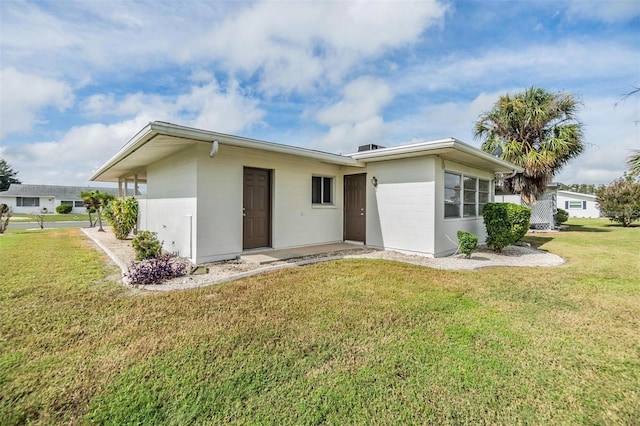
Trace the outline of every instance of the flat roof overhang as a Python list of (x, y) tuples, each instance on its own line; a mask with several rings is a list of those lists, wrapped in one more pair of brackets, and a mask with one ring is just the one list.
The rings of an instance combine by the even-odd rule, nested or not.
[(454, 138), (448, 138), (439, 140), (410, 144), (355, 153), (348, 155), (351, 157), (365, 163), (391, 160), (414, 157), (422, 155), (435, 155), (447, 160), (477, 168), (491, 171), (494, 173), (510, 173), (517, 172), (522, 173), (524, 169), (511, 163), (497, 158), (479, 149), (469, 145)]
[(313, 159), (330, 164), (357, 167), (364, 167), (364, 164), (351, 157), (334, 154), (303, 148), (246, 138), (156, 121), (150, 123), (141, 130), (132, 138), (109, 160), (90, 176), (89, 180), (94, 181), (117, 182), (126, 177), (131, 177), (135, 175), (143, 182), (146, 178), (146, 166), (160, 160), (197, 143), (211, 143), (216, 140), (219, 144), (240, 147)]

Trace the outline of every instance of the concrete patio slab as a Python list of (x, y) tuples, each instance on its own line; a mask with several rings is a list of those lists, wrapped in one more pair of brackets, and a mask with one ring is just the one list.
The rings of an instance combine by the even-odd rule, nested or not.
[(324, 254), (359, 248), (366, 248), (362, 244), (342, 242), (340, 243), (325, 244), (278, 250), (270, 249), (252, 251), (244, 253), (241, 257), (241, 260), (258, 264), (268, 264), (280, 261), (315, 255)]

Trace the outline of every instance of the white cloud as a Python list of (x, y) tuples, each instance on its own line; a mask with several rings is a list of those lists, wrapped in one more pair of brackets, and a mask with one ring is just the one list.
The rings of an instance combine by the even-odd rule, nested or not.
[(257, 102), (243, 95), (235, 83), (222, 90), (215, 81), (210, 84), (191, 87), (188, 92), (178, 96), (163, 96), (140, 93), (130, 94), (119, 100), (113, 94), (94, 95), (83, 104), (87, 113), (102, 117), (113, 116), (124, 119), (109, 125), (97, 123), (73, 127), (56, 140), (5, 147), (2, 151), (3, 157), (19, 171), (21, 180), (28, 183), (86, 184), (90, 174), (105, 162), (138, 131), (151, 121), (161, 120), (179, 123), (184, 125), (230, 133), (237, 133), (259, 123), (264, 115)]
[(380, 116), (374, 116), (364, 120), (354, 123), (345, 123), (337, 125), (331, 127), (327, 134), (312, 141), (311, 147), (328, 152), (347, 154), (357, 151), (357, 147), (364, 144), (374, 143), (379, 144), (383, 143), (389, 130), (389, 127)]
[(71, 88), (63, 82), (21, 72), (11, 67), (0, 70), (0, 140), (10, 133), (20, 133), (29, 131), (38, 120), (38, 112), (47, 107), (53, 107), (63, 111), (72, 104), (73, 96)]
[(453, 55), (436, 62), (431, 62), (409, 69), (402, 78), (397, 79), (393, 89), (397, 92), (409, 93), (418, 90), (467, 89), (477, 86), (493, 85), (499, 88), (506, 84), (510, 85), (519, 84), (524, 88), (532, 85), (541, 86), (548, 82), (571, 82), (586, 81), (604, 76), (629, 81), (620, 87), (627, 87), (637, 79), (637, 65), (638, 50), (614, 43), (596, 41), (580, 43), (569, 41), (555, 45), (530, 45), (518, 50), (495, 49), (474, 57), (460, 57)]
[(384, 139), (388, 130), (381, 113), (382, 109), (393, 99), (393, 93), (387, 84), (381, 80), (369, 76), (365, 76), (352, 81), (344, 87), (341, 100), (317, 112), (314, 116), (319, 123), (330, 126), (327, 134), (314, 140), (312, 145), (320, 149), (332, 152), (353, 152), (359, 145), (369, 143), (381, 143)]
[(449, 137), (453, 137), (471, 145), (479, 146), (480, 142), (473, 139), (473, 128), (480, 114), (491, 109), (500, 96), (506, 93), (518, 91), (511, 89), (505, 89), (492, 93), (482, 92), (471, 100), (451, 101), (439, 103), (430, 103), (421, 105), (413, 114), (407, 114), (392, 122), (394, 131), (391, 135), (397, 144), (420, 141), (434, 140)]
[(588, 98), (584, 100), (584, 107), (580, 115), (581, 120), (585, 126), (585, 141), (588, 147), (583, 154), (569, 163), (555, 179), (564, 183), (583, 183), (606, 184), (622, 176), (627, 169), (626, 160), (632, 149), (640, 149), (640, 104), (635, 100), (619, 103), (620, 98), (610, 97), (602, 98)]
[(640, 3), (636, 0), (603, 0), (593, 1), (575, 0), (570, 2), (567, 11), (570, 18), (580, 18), (603, 21), (609, 23), (614, 23), (628, 21), (640, 16)]
[(262, 73), (262, 89), (269, 93), (284, 91), (306, 90), (321, 81), (336, 82), (359, 60), (379, 54), (383, 49), (402, 46), (416, 41), (425, 28), (440, 21), (447, 7), (436, 1), (394, 3), (374, 1), (352, 2), (259, 2), (241, 11), (204, 35), (181, 53), (189, 57), (201, 57), (205, 55), (223, 64), (230, 70), (240, 70), (251, 74), (257, 71)]
[(192, 87), (190, 93), (181, 96), (176, 100), (177, 115), (188, 114), (193, 117), (187, 123), (194, 127), (229, 133), (234, 133), (252, 126), (259, 122), (264, 116), (265, 112), (258, 108), (258, 101), (246, 97), (240, 92), (237, 84), (232, 81), (225, 91), (221, 91), (216, 82), (206, 85)]
[(51, 184), (86, 185), (91, 172), (99, 167), (131, 137), (148, 122), (147, 117), (141, 116), (134, 119), (110, 125), (96, 124), (74, 127), (57, 140), (27, 144), (20, 146), (11, 146), (4, 149), (3, 155), (19, 174), (20, 180), (25, 183), (47, 183)]
[(316, 116), (317, 120), (323, 124), (332, 125), (356, 122), (365, 120), (379, 113), (381, 109), (391, 101), (393, 97), (393, 93), (387, 84), (381, 80), (366, 76), (361, 77), (346, 85), (343, 91), (343, 100), (318, 112)]
[(200, 69), (212, 64), (232, 76), (258, 75), (261, 89), (267, 93), (306, 91), (321, 83), (337, 83), (347, 71), (362, 59), (377, 55), (389, 48), (402, 47), (417, 41), (426, 28), (441, 21), (447, 7), (435, 0), (402, 3), (373, 1), (335, 2), (282, 2), (260, 1), (255, 3), (189, 2), (188, 7), (176, 2), (70, 2), (45, 8), (29, 3), (2, 2), (2, 18), (3, 36), (0, 41), (5, 61), (25, 68), (43, 70), (57, 64), (50, 70), (80, 80), (95, 72), (143, 70), (163, 64), (195, 65)]
[(129, 94), (119, 100), (112, 94), (98, 94), (90, 96), (83, 104), (83, 110), (89, 117), (96, 116), (105, 116), (130, 117), (144, 115), (156, 120), (175, 122), (190, 126), (231, 133), (247, 129), (260, 122), (266, 113), (259, 106), (258, 101), (244, 95), (236, 82), (232, 81), (225, 88), (221, 88), (215, 80), (204, 84), (191, 86), (188, 92), (175, 96), (164, 96), (140, 92)]

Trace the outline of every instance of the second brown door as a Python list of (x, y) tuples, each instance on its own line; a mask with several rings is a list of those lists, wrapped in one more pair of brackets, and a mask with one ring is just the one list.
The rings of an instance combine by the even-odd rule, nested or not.
[(344, 239), (347, 240), (365, 242), (366, 232), (366, 174), (359, 174), (355, 175), (344, 175)]
[(269, 170), (244, 167), (243, 190), (243, 249), (247, 249), (271, 246), (271, 171)]

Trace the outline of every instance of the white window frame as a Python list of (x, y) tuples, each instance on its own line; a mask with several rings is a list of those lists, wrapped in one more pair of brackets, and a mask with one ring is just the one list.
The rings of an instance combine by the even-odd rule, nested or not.
[[(335, 199), (334, 193), (335, 195), (335, 178), (332, 176), (316, 175), (312, 175), (311, 196), (312, 205), (317, 206), (333, 206)], [(316, 194), (315, 185), (317, 184), (314, 182), (320, 182), (320, 199), (318, 200), (315, 198)], [(327, 195), (327, 188), (329, 192)]]
[[(482, 217), (482, 209), (485, 204), (491, 202), (491, 180), (478, 177), (471, 174), (467, 175), (463, 173), (445, 170), (444, 175), (444, 189), (445, 193), (444, 210), (444, 219), (468, 219)], [(446, 178), (446, 174), (458, 177), (458, 184), (454, 187), (447, 187)], [(447, 190), (456, 191), (457, 195), (453, 198), (458, 202), (456, 203), (447, 202), (446, 197)], [(457, 215), (447, 215), (447, 205), (452, 206), (457, 206), (458, 211)], [(474, 180), (474, 188), (465, 187), (465, 182), (469, 182), (470, 179)], [(486, 183), (487, 191), (482, 191), (480, 187), (482, 182)], [(474, 214), (468, 213), (470, 206), (474, 206)], [(480, 194), (486, 194), (486, 201), (481, 200)], [(473, 194), (473, 203), (464, 199), (469, 200), (472, 192)]]
[[(16, 197), (16, 206), (19, 207), (40, 207), (40, 198), (38, 197)], [(24, 205), (24, 201), (25, 199), (32, 200), (33, 204)]]
[(577, 210), (581, 210), (585, 209), (584, 202), (582, 201), (573, 201), (569, 200), (568, 203), (568, 209)]

